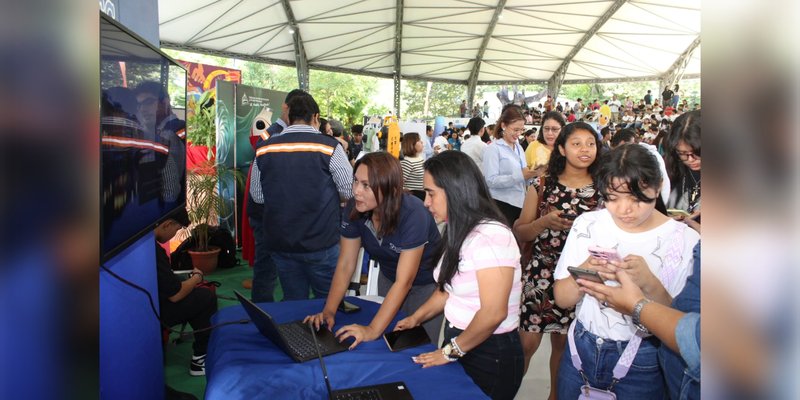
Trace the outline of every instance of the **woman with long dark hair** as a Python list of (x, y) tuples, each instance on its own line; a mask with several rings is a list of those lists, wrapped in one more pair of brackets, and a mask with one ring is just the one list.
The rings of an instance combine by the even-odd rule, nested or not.
[(524, 115), (520, 106), (506, 106), (497, 122), (494, 133), (496, 140), (485, 149), (483, 161), (483, 169), (488, 187), (492, 198), (505, 217), (505, 221), (510, 227), (519, 216), (525, 196), (527, 181), (535, 176), (535, 172), (527, 167), (523, 150), (518, 140), (520, 134), (524, 133)]
[(425, 161), (424, 185), (426, 193), (425, 203), (436, 221), (445, 223), (441, 244), (435, 254), (439, 262), (433, 273), (438, 287), (425, 304), (407, 318), (398, 322), (396, 330), (411, 328), (444, 311), (447, 322), (444, 329), (444, 345), (442, 349), (418, 355), (412, 359), (425, 368), (458, 361), (473, 380), (487, 395), (495, 399), (513, 399), (520, 386), (523, 373), (523, 355), (518, 332), (521, 288), (521, 272), (519, 264), (519, 249), (511, 230), (502, 222), (503, 216), (492, 200), (480, 170), (467, 155), (459, 152), (445, 152)]
[[(358, 252), (362, 246), (381, 266), (378, 281), (378, 295), (385, 297), (381, 307), (368, 326), (353, 324), (342, 327), (335, 332), (337, 337), (343, 340), (353, 336), (355, 340), (350, 349), (365, 341), (378, 339), (400, 309), (410, 315), (431, 296), (436, 287), (432, 272), (434, 261), (434, 251), (440, 240), (440, 234), (433, 219), (419, 199), (403, 192), (403, 180), (399, 161), (386, 152), (374, 152), (366, 155), (356, 162), (353, 184), (353, 197), (342, 210), (340, 252), (335, 272), (323, 311), (305, 318), (317, 327), (324, 324), (333, 332), (336, 311), (343, 298), (358, 261)], [(438, 341), (442, 315), (432, 316), (423, 326), (434, 342)]]
[(548, 112), (543, 117), (539, 132), (535, 142), (531, 143), (525, 151), (525, 156), (528, 168), (536, 171), (537, 176), (542, 175), (545, 171), (550, 158), (551, 153), (555, 147), (554, 143), (564, 127), (566, 123), (561, 113), (555, 112)]
[(669, 134), (664, 141), (665, 161), (670, 180), (673, 188), (667, 205), (667, 209), (679, 209), (687, 212), (692, 216), (688, 217), (677, 216), (676, 219), (686, 222), (691, 228), (700, 230), (701, 158), (701, 113), (699, 109), (681, 115), (675, 121)]
[(563, 309), (555, 305), (553, 293), (554, 271), (573, 221), (579, 215), (598, 208), (600, 197), (594, 187), (592, 175), (598, 164), (601, 148), (597, 142), (597, 132), (585, 122), (578, 122), (567, 125), (561, 131), (554, 143), (554, 150), (550, 156), (546, 174), (535, 180), (527, 193), (521, 216), (514, 225), (514, 232), (521, 242), (533, 242), (532, 258), (523, 266), (523, 295), (520, 313), (520, 334), (525, 354), (526, 368), (540, 344), (544, 334), (550, 334), (551, 344), (550, 366), (551, 386), (550, 398), (555, 399), (558, 365), (565, 347), (567, 329), (574, 316), (574, 308)]

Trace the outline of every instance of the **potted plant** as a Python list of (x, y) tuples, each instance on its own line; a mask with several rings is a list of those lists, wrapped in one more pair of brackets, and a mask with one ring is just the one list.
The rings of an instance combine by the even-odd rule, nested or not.
[(207, 146), (206, 160), (191, 166), (187, 170), (187, 188), (186, 209), (193, 227), (190, 231), (190, 236), (195, 245), (189, 251), (194, 267), (200, 269), (206, 275), (216, 270), (220, 249), (209, 245), (209, 238), (212, 227), (218, 225), (218, 216), (228, 214), (228, 207), (226, 201), (220, 195), (218, 189), (221, 181), (226, 183), (231, 175), (239, 185), (243, 185), (243, 178), (241, 172), (233, 168), (229, 168), (215, 161), (213, 149), (216, 143), (216, 110), (213, 91), (206, 91), (194, 105), (194, 114), (187, 119), (187, 138), (196, 146)]
[(242, 185), (243, 178), (240, 171), (218, 164), (211, 160), (208, 160), (187, 172), (187, 194), (186, 207), (189, 218), (192, 223), (191, 238), (194, 242), (194, 247), (188, 250), (194, 267), (200, 269), (205, 274), (210, 274), (216, 269), (220, 248), (209, 245), (210, 230), (217, 225), (218, 217), (229, 213), (227, 204), (218, 192), (218, 187), (221, 180), (227, 180), (227, 177), (232, 176), (238, 185)]

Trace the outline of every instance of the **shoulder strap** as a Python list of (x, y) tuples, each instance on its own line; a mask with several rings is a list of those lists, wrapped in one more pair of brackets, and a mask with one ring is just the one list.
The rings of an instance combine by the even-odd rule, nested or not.
[[(614, 381), (612, 385), (626, 376), (628, 372), (642, 341), (642, 338), (637, 332), (629, 341), (619, 359), (613, 369), (613, 375)], [(582, 363), (575, 344), (574, 337), (574, 330), (577, 323), (577, 319), (575, 319), (570, 326), (568, 333), (568, 342), (571, 360), (573, 365), (581, 374), (581, 376), (585, 378), (582, 367)]]

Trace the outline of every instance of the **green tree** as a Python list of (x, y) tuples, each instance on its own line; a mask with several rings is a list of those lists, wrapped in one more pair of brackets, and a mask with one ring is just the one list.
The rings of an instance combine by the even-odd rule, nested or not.
[(427, 82), (423, 81), (404, 81), (402, 92), (402, 99), (406, 106), (400, 113), (401, 117), (405, 119), (420, 118), (430, 119), (436, 116), (458, 116), (461, 100), (466, 99), (466, 86), (462, 85), (433, 82), (428, 96), (429, 106), (427, 116), (424, 112), (425, 101), (427, 90)]
[(310, 92), (319, 105), (322, 116), (340, 120), (347, 126), (360, 123), (365, 110), (370, 103), (370, 99), (377, 91), (377, 78), (357, 75), (315, 70), (311, 70), (309, 83)]
[(294, 68), (250, 61), (246, 61), (239, 64), (242, 71), (242, 83), (248, 85), (273, 90), (288, 92), (298, 87), (297, 74)]

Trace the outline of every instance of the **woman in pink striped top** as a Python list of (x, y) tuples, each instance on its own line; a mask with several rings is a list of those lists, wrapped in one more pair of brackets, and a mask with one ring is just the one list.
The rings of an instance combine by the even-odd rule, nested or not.
[(433, 273), (439, 289), (413, 314), (397, 323), (395, 330), (412, 328), (443, 311), (445, 315), (444, 346), (439, 350), (418, 355), (413, 360), (425, 368), (458, 361), (483, 392), (494, 399), (513, 399), (519, 388), (523, 375), (523, 354), (518, 331), (521, 293), (521, 274), (519, 248), (511, 230), (503, 223), (503, 215), (493, 201), (480, 171), (466, 154), (459, 152), (444, 152), (426, 161), (424, 176), (425, 204), (437, 222), (445, 222), (439, 249), (434, 257), (440, 259)]

